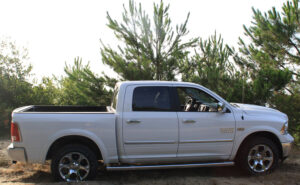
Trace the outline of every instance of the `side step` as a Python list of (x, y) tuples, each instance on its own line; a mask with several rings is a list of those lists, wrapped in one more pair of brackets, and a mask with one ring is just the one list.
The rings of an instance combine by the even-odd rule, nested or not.
[(141, 165), (118, 166), (107, 166), (106, 169), (110, 171), (115, 171), (132, 170), (146, 170), (157, 169), (161, 169), (180, 168), (189, 168), (204, 167), (208, 167), (227, 166), (233, 166), (234, 164), (234, 162), (230, 162), (225, 162), (207, 163), (201, 163), (183, 164), (175, 164), (157, 165)]

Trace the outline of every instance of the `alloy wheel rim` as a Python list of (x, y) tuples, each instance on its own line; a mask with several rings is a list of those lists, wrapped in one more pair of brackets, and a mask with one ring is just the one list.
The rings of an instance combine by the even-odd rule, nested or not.
[(81, 181), (85, 179), (88, 175), (90, 170), (90, 164), (87, 158), (82, 154), (78, 152), (70, 152), (65, 155), (60, 159), (58, 167), (60, 175), (64, 180), (69, 182), (76, 181)]
[(270, 147), (266, 145), (262, 144), (258, 144), (260, 145), (256, 145), (250, 149), (248, 156), (248, 164), (251, 169), (255, 172), (260, 173), (266, 172), (272, 165), (274, 160), (274, 156), (272, 151)]

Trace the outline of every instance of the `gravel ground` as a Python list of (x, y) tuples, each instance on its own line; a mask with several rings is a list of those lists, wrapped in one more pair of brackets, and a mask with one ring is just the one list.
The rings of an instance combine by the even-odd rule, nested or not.
[[(294, 148), (292, 155), (282, 164), (279, 167), (276, 171), (271, 174), (263, 176), (249, 176), (243, 175), (237, 167), (226, 167), (183, 169), (158, 170), (140, 171), (129, 171), (115, 172), (99, 171), (97, 178), (93, 181), (78, 183), (73, 184), (91, 184), (114, 185), (118, 184), (127, 185), (146, 185), (150, 184), (161, 185), (185, 184), (190, 185), (190, 184), (221, 185), (241, 185), (245, 184), (262, 185), (288, 185), (296, 184), (300, 185), (300, 148)], [(49, 163), (44, 165), (36, 164), (26, 164), (22, 163), (12, 164), (7, 157), (5, 150), (9, 143), (6, 139), (5, 140), (0, 141), (0, 184), (67, 184), (60, 182), (54, 182), (51, 175)]]

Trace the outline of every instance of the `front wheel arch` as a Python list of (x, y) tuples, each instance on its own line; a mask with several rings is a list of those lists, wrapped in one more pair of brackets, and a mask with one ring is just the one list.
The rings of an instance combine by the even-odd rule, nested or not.
[(271, 140), (265, 137), (261, 137), (259, 136), (257, 137), (253, 137), (247, 142), (242, 146), (238, 156), (236, 157), (235, 161), (242, 170), (248, 174), (255, 175), (260, 175), (269, 173), (276, 169), (277, 166), (280, 159), (279, 156), (279, 150), (275, 143)]
[(243, 146), (245, 146), (245, 144), (253, 139), (253, 138), (258, 137), (264, 137), (268, 139), (269, 139), (274, 142), (277, 147), (279, 151), (279, 158), (281, 159), (283, 158), (283, 154), (282, 147), (281, 143), (279, 139), (274, 133), (266, 131), (258, 131), (260, 132), (255, 132), (250, 134), (245, 138), (244, 139), (239, 146), (238, 150), (235, 156), (235, 161), (237, 160)]

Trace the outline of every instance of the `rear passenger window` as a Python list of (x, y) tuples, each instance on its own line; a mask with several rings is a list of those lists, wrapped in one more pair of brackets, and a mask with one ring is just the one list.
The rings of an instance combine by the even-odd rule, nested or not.
[(154, 87), (148, 86), (146, 87), (138, 87), (134, 89), (133, 96), (132, 110), (135, 111), (171, 111), (172, 108), (170, 98), (169, 92), (169, 88), (167, 87)]

